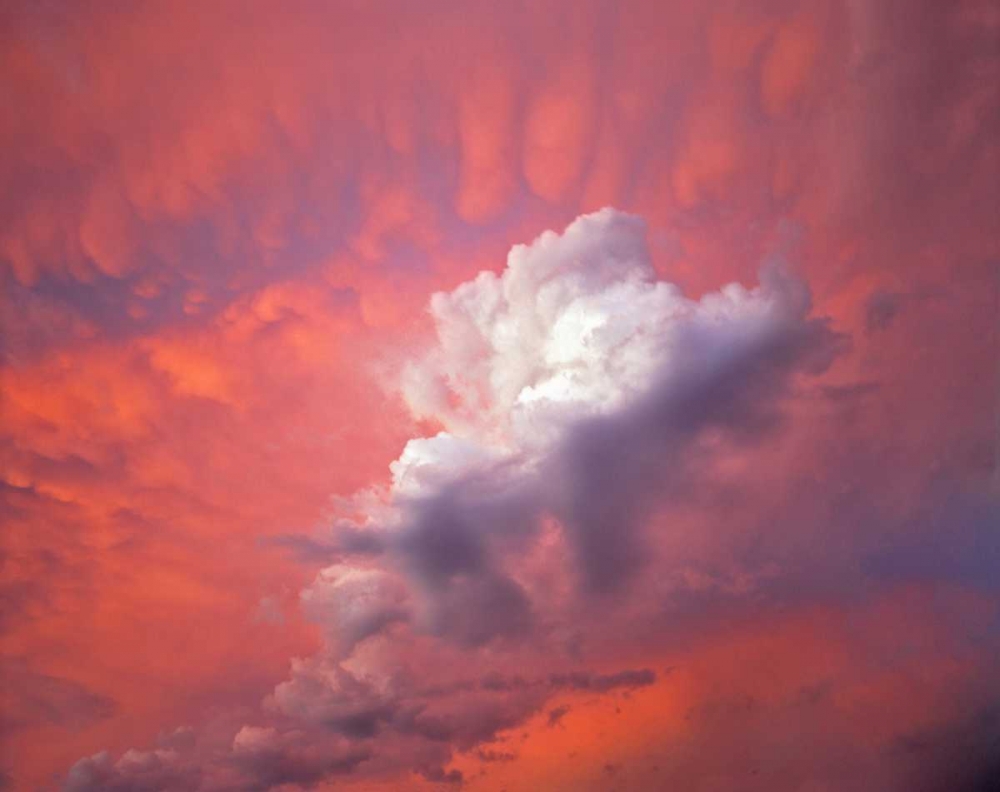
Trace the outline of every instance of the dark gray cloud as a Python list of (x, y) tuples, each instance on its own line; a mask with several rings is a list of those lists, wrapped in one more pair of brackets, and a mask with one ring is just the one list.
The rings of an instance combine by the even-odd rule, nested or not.
[(63, 792), (179, 792), (199, 788), (201, 784), (201, 768), (178, 762), (175, 753), (164, 751), (128, 751), (115, 762), (106, 751), (80, 760), (70, 769), (63, 786)]
[[(68, 729), (80, 729), (94, 722), (111, 717), (115, 711), (115, 703), (113, 699), (93, 691), (78, 682), (65, 678), (32, 671), (23, 660), (16, 658), (4, 658), (2, 671), (4, 707), (0, 715), (0, 731), (9, 731), (38, 726), (55, 726)], [(9, 713), (18, 713), (15, 718)]]
[(362, 529), (346, 521), (340, 521), (329, 531), (319, 535), (287, 534), (269, 539), (266, 542), (286, 550), (303, 563), (332, 563), (346, 558), (360, 556), (379, 556), (385, 549), (384, 539), (376, 532)]
[(508, 762), (513, 761), (518, 757), (513, 752), (503, 751), (497, 751), (490, 749), (480, 749), (475, 752), (477, 758), (484, 762)]
[(547, 724), (549, 727), (553, 727), (559, 724), (563, 717), (565, 717), (572, 709), (567, 705), (561, 705), (550, 710), (547, 714)]
[(893, 292), (875, 291), (868, 299), (865, 305), (865, 318), (866, 330), (870, 333), (887, 330), (891, 325), (902, 307), (902, 296)]
[(736, 337), (725, 327), (693, 327), (688, 330), (668, 373), (634, 408), (617, 415), (590, 419), (573, 428), (553, 458), (553, 479), (565, 484), (554, 496), (555, 506), (572, 538), (585, 585), (596, 592), (616, 588), (637, 568), (644, 556), (640, 529), (653, 508), (669, 493), (670, 474), (683, 466), (687, 450), (704, 432), (718, 428), (738, 440), (752, 440), (780, 425), (782, 402), (790, 393), (796, 373), (820, 373), (843, 347), (843, 340), (822, 321), (806, 319), (807, 301), (802, 304), (751, 340)]
[(235, 737), (231, 763), (245, 776), (241, 788), (249, 792), (262, 792), (284, 784), (296, 784), (307, 788), (327, 778), (350, 773), (370, 756), (370, 750), (363, 746), (297, 730), (280, 733), (272, 729), (256, 729), (244, 727)]
[(606, 692), (618, 689), (632, 689), (644, 687), (654, 684), (657, 678), (655, 672), (649, 669), (627, 670), (608, 675), (596, 675), (585, 673), (553, 674), (549, 679), (552, 686), (558, 688), (566, 688), (574, 690), (592, 690), (596, 692)]

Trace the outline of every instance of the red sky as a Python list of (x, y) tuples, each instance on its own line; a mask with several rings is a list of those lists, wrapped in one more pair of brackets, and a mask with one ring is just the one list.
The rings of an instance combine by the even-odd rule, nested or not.
[(1000, 13), (990, 0), (702, 2), (136, 2), (9, 2), (0, 13), (0, 181), (0, 664), (0, 789), (134, 792), (352, 790), (710, 790), (943, 792), (992, 789), (1000, 772), (1000, 486), (997, 415), (1000, 350)]

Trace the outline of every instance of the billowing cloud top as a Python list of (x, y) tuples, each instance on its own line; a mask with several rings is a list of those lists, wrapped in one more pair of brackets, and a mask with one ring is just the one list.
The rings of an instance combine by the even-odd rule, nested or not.
[[(714, 370), (745, 354), (745, 347), (767, 343), (764, 338), (809, 308), (802, 285), (777, 283), (749, 292), (735, 283), (696, 302), (685, 299), (676, 286), (656, 279), (645, 241), (644, 221), (607, 209), (575, 220), (561, 236), (548, 231), (532, 244), (514, 247), (501, 277), (487, 271), (449, 293), (435, 293), (430, 303), (439, 343), (424, 360), (409, 367), (403, 394), (416, 416), (438, 419), (453, 435), (472, 434), (509, 451), (534, 451), (556, 441), (569, 422), (622, 410), (665, 378), (675, 382), (664, 387), (680, 388), (692, 365)], [(416, 441), (401, 463), (425, 449), (433, 452), (426, 441)], [(443, 438), (442, 449), (450, 447), (460, 454), (460, 446)], [(399, 478), (410, 469), (401, 465)]]

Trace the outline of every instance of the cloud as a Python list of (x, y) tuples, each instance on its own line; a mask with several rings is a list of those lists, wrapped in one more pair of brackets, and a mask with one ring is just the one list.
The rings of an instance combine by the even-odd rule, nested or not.
[(620, 688), (633, 689), (651, 685), (656, 681), (656, 674), (651, 670), (647, 669), (623, 671), (608, 675), (593, 675), (584, 673), (556, 674), (551, 677), (551, 683), (556, 687), (565, 687), (575, 690), (593, 690), (597, 692), (606, 692)]
[[(514, 247), (503, 275), (486, 274), (430, 301), (439, 344), (405, 374), (404, 394), (417, 416), (437, 419), (447, 430), (432, 438), (411, 440), (392, 470), (403, 510), (396, 550), (438, 600), (451, 595), (475, 613), (471, 621), (482, 625), (489, 611), (495, 633), (512, 634), (524, 626), (531, 609), (516, 584), (499, 573), (487, 546), (501, 539), (517, 542), (533, 534), (546, 515), (557, 518), (577, 556), (578, 574), (585, 587), (598, 592), (619, 587), (638, 566), (642, 553), (641, 530), (668, 483), (672, 467), (683, 468), (685, 454), (709, 429), (748, 439), (775, 426), (797, 373), (821, 373), (842, 348), (841, 339), (822, 321), (808, 317), (809, 299), (802, 285), (779, 272), (768, 272), (761, 286), (751, 291), (734, 284), (694, 302), (685, 298), (676, 287), (655, 279), (640, 219), (607, 210), (577, 219), (560, 237), (548, 232), (531, 245)], [(453, 612), (440, 621), (454, 624), (459, 616)]]
[(242, 788), (250, 790), (268, 790), (283, 784), (295, 784), (307, 787), (329, 777), (349, 773), (369, 756), (367, 750), (343, 740), (321, 739), (299, 732), (278, 733), (275, 729), (244, 726), (234, 737), (232, 751), (233, 762), (247, 777)]
[[(843, 346), (822, 320), (810, 318), (807, 291), (788, 275), (770, 271), (756, 290), (733, 285), (695, 301), (654, 277), (641, 220), (608, 209), (577, 219), (562, 235), (547, 233), (530, 245), (514, 247), (501, 276), (486, 273), (430, 300), (438, 343), (403, 374), (402, 393), (418, 418), (432, 418), (446, 429), (433, 437), (412, 439), (392, 467), (393, 482), (367, 526), (340, 526), (340, 537), (329, 543), (344, 559), (322, 571), (302, 595), (303, 612), (328, 630), (323, 653), (294, 663), (291, 676), (269, 698), (270, 710), (349, 741), (378, 741), (365, 765), (376, 766), (401, 740), (471, 750), (538, 713), (551, 696), (639, 689), (657, 681), (650, 669), (599, 674), (573, 669), (567, 656), (533, 654), (551, 642), (546, 633), (580, 628), (572, 609), (593, 593), (611, 594), (640, 572), (644, 530), (672, 475), (685, 469), (685, 459), (708, 431), (745, 445), (774, 430), (797, 376), (821, 373)], [(541, 542), (545, 525), (554, 526), (575, 552), (563, 561), (572, 584), (567, 603), (549, 602), (514, 562)], [(492, 667), (483, 684), (447, 678), (433, 658), (447, 651), (458, 664)], [(540, 676), (510, 680), (497, 673), (521, 651), (523, 644)], [(436, 781), (459, 777), (416, 752), (411, 768)], [(244, 730), (238, 745), (265, 733)]]
[[(427, 689), (452, 690), (405, 735), (397, 716), (377, 721), (376, 750), (336, 783), (373, 774), (416, 786), (459, 769), (468, 785), (603, 788), (602, 765), (620, 766), (617, 784), (642, 788), (648, 753), (672, 753), (679, 681), (603, 692), (545, 685), (552, 674), (601, 676), (704, 659), (689, 643), (720, 641), (744, 623), (768, 630), (819, 603), (854, 624), (906, 589), (936, 592), (894, 619), (955, 626), (940, 639), (961, 677), (985, 681), (994, 644), (987, 614), (995, 601), (995, 390), (982, 377), (995, 368), (998, 26), (991, 2), (697, 4), (439, 3), (429, 10), (390, 0), (331, 7), (293, 2), (280, 10), (248, 0), (236, 25), (226, 5), (130, 4), (130, 8), (8, 2), (0, 14), (0, 82), (19, 111), (2, 118), (0, 225), (0, 519), (4, 642), (37, 682), (11, 692), (10, 786), (31, 789), (104, 746), (116, 757), (138, 738), (217, 709), (242, 712), (213, 750), (175, 760), (212, 769), (200, 783), (240, 788), (252, 774), (224, 761), (242, 724), (271, 729), (288, 752), (324, 739), (322, 724), (288, 738), (298, 725), (256, 705), (297, 656), (342, 665), (391, 703), (427, 708)], [(506, 250), (610, 203), (646, 220), (650, 250), (636, 244), (637, 286), (571, 288), (574, 309), (555, 301), (560, 328), (523, 321), (545, 306), (503, 299), (497, 305), (520, 334), (505, 353), (501, 328), (481, 311), (494, 286), (467, 284), (483, 268), (500, 284)], [(928, 752), (892, 752), (900, 733), (935, 734), (945, 758), (978, 749), (940, 698), (921, 699), (870, 669), (885, 659), (867, 644), (853, 649), (854, 687), (838, 676), (822, 720), (844, 726), (826, 743), (833, 756), (882, 757), (851, 764), (862, 778), (875, 765), (931, 766)], [(752, 338), (748, 308), (785, 289), (759, 262), (785, 257), (813, 295), (806, 321)], [(745, 286), (716, 340), (747, 364), (709, 373), (715, 351), (703, 299), (733, 280)], [(742, 732), (710, 729), (713, 740), (686, 743), (709, 758), (649, 782), (697, 789)], [(433, 734), (475, 735), (520, 718), (493, 749), (519, 755), (487, 769)], [(38, 713), (74, 697), (59, 679), (115, 701), (109, 716), (55, 723)], [(682, 313), (662, 338), (641, 273), (649, 265)], [(775, 731), (772, 766), (782, 766), (781, 730), (799, 728), (783, 709), (763, 706), (746, 729)], [(581, 252), (630, 244), (627, 218), (614, 233), (577, 228)], [(928, 691), (951, 691), (922, 648), (910, 669)], [(753, 687), (749, 669), (717, 665), (711, 682), (733, 679), (732, 700)], [(480, 678), (500, 679), (521, 697), (508, 708), (477, 689)], [(370, 382), (411, 362), (404, 400)], [(469, 687), (450, 689), (435, 663), (465, 668)], [(626, 758), (617, 754), (652, 731), (666, 742)], [(671, 359), (692, 375), (687, 398), (670, 383)], [(562, 729), (544, 729), (546, 711), (574, 706)], [(913, 725), (902, 702), (919, 700), (931, 723)], [(617, 696), (624, 712), (602, 726), (602, 702)], [(553, 763), (585, 744), (596, 762)], [(783, 783), (765, 768), (735, 785)], [(279, 604), (285, 623), (260, 619), (262, 602)], [(537, 242), (522, 248), (534, 268), (549, 256)], [(802, 782), (851, 788), (845, 773)], [(766, 665), (805, 651), (791, 639)], [(449, 315), (421, 311), (435, 290)], [(828, 314), (851, 347), (820, 328)], [(858, 718), (843, 722), (844, 697), (858, 703)], [(842, 634), (825, 649), (833, 657), (852, 644)], [(563, 342), (586, 337), (594, 355)], [(564, 258), (572, 243), (552, 233)], [(625, 355), (608, 332), (624, 332)]]
[(562, 718), (570, 712), (570, 707), (567, 705), (562, 705), (551, 709), (548, 713), (548, 725), (551, 727), (558, 725)]
[(871, 333), (885, 330), (890, 327), (901, 307), (901, 295), (889, 292), (877, 291), (870, 296), (865, 305), (865, 312), (866, 330)]
[[(485, 273), (431, 298), (432, 341), (389, 386), (398, 388), (415, 419), (441, 428), (435, 435), (411, 438), (390, 468), (391, 481), (340, 504), (345, 514), (327, 535), (278, 539), (308, 559), (333, 558), (301, 595), (302, 610), (325, 631), (321, 651), (292, 663), (291, 674), (268, 697), (254, 725), (233, 726), (231, 747), (211, 755), (196, 747), (174, 759), (139, 752), (123, 765), (99, 754), (76, 765), (67, 782), (169, 790), (179, 776), (209, 791), (223, 779), (251, 790), (281, 783), (313, 784), (334, 777), (386, 779), (409, 771), (433, 783), (462, 783), (476, 751), (505, 753), (514, 728), (559, 723), (558, 740), (580, 728), (562, 714), (601, 705), (607, 698), (650, 695), (664, 684), (693, 686), (685, 757), (650, 769), (639, 761), (615, 762), (621, 774), (660, 781), (710, 777), (707, 761), (724, 745), (744, 745), (741, 732), (776, 735), (753, 743), (769, 765), (752, 784), (771, 784), (781, 735), (827, 707), (832, 696), (858, 697), (850, 718), (829, 734), (796, 726), (817, 755), (833, 756), (853, 745), (853, 719), (872, 706), (865, 692), (881, 672), (865, 665), (888, 649), (868, 632), (859, 647), (862, 666), (802, 676), (772, 692), (747, 671), (731, 676), (718, 650), (696, 649), (699, 640), (748, 641), (724, 626), (763, 618), (796, 636), (782, 621), (781, 602), (849, 601), (850, 569), (865, 569), (875, 600), (894, 603), (899, 582), (929, 579), (920, 559), (939, 535), (938, 516), (913, 536), (920, 550), (883, 559), (850, 531), (844, 553), (816, 553), (789, 528), (807, 515), (813, 532), (831, 531), (844, 514), (818, 519), (815, 503), (833, 503), (805, 479), (798, 492), (757, 486), (767, 464), (804, 434), (803, 417), (820, 416), (812, 432), (834, 431), (828, 416), (858, 405), (837, 395), (853, 387), (820, 380), (850, 347), (825, 319), (814, 317), (807, 287), (781, 267), (764, 267), (758, 287), (729, 285), (693, 300), (655, 275), (641, 219), (605, 209), (512, 250), (502, 273)], [(632, 652), (667, 654), (672, 647), (708, 667), (676, 682), (624, 659)], [(891, 786), (906, 775), (905, 763), (881, 759), (858, 746), (851, 773), (873, 773)], [(828, 476), (875, 464), (867, 450), (850, 446), (819, 464)], [(873, 622), (908, 632), (910, 605), (904, 602)], [(897, 739), (916, 723), (902, 710), (879, 739)], [(776, 645), (762, 644), (761, 662), (788, 662), (781, 636)], [(953, 579), (970, 582), (971, 558), (955, 552)], [(718, 772), (734, 779), (756, 770), (736, 757)], [(973, 534), (992, 507), (990, 499), (968, 509)], [(906, 515), (896, 515), (878, 525), (877, 536), (891, 537)], [(860, 491), (855, 512), (870, 520), (871, 494)], [(950, 676), (934, 690), (963, 690)], [(853, 639), (835, 635), (824, 651)], [(757, 524), (751, 544), (740, 533)]]
[(0, 720), (0, 728), (9, 735), (16, 730), (39, 726), (41, 724), (58, 726), (65, 729), (78, 730), (94, 722), (111, 718), (115, 712), (115, 701), (109, 697), (90, 690), (85, 686), (73, 680), (31, 670), (23, 659), (7, 658), (5, 662), (3, 696), (3, 716)]
[(350, 566), (337, 565), (324, 568), (310, 587), (302, 590), (301, 601), (305, 616), (336, 631), (332, 639), (342, 643), (341, 653), (347, 657), (356, 644), (368, 637), (380, 632), (393, 623), (408, 620), (407, 593), (402, 583), (388, 572), (375, 568), (364, 569)]
[(66, 792), (180, 792), (184, 790), (263, 792), (287, 785), (307, 788), (327, 778), (348, 774), (369, 756), (365, 748), (338, 737), (295, 730), (280, 732), (271, 727), (244, 726), (234, 736), (228, 750), (221, 758), (201, 755), (165, 748), (148, 751), (128, 750), (114, 763), (106, 751), (77, 761), (67, 775), (62, 789)]
[(82, 759), (75, 763), (68, 773), (63, 786), (64, 792), (96, 792), (101, 789), (110, 792), (176, 792), (199, 784), (199, 772), (194, 768), (178, 766), (176, 752), (158, 749), (151, 751), (128, 750), (114, 763), (106, 751)]

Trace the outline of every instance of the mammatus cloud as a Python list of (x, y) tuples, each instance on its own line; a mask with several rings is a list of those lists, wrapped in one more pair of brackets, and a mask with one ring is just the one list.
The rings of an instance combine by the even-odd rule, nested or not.
[[(617, 709), (596, 693), (563, 691), (497, 745), (458, 754), (450, 767), (472, 787), (562, 790), (720, 786), (718, 757), (739, 754), (740, 735), (772, 736), (742, 751), (772, 760), (729, 767), (730, 787), (789, 785), (783, 731), (806, 734), (778, 700), (800, 688), (833, 690), (797, 712), (825, 725), (806, 757), (831, 749), (843, 771), (827, 788), (863, 787), (874, 765), (898, 768), (912, 759), (915, 778), (931, 779), (927, 742), (945, 746), (934, 766), (974, 762), (991, 719), (964, 716), (990, 700), (997, 551), (996, 475), (996, 308), (1000, 31), (993, 0), (705, 2), (294, 2), (71, 4), (11, 0), (0, 7), (0, 84), (14, 111), (0, 117), (0, 411), (0, 678), (28, 681), (3, 687), (0, 762), (15, 792), (45, 788), (78, 758), (109, 747), (112, 759), (178, 723), (197, 723), (200, 743), (172, 748), (204, 768), (229, 751), (241, 725), (280, 729), (273, 713), (206, 728), (206, 712), (255, 706), (287, 672), (289, 657), (313, 657), (323, 639), (337, 658), (409, 629), (467, 658), (546, 638), (550, 656), (519, 660), (525, 681), (548, 679), (551, 655), (594, 674), (653, 668), (658, 680)], [(798, 376), (781, 412), (751, 433), (709, 427), (671, 461), (652, 502), (638, 501), (626, 541), (602, 558), (583, 519), (571, 538), (567, 489), (556, 509), (527, 491), (516, 460), (453, 490), (479, 506), (493, 487), (492, 524), (525, 507), (527, 537), (493, 529), (480, 555), (483, 581), (426, 557), (412, 509), (380, 492), (369, 525), (342, 522), (322, 536), (283, 537), (293, 554), (274, 553), (271, 538), (330, 521), (330, 496), (343, 497), (382, 479), (408, 438), (448, 433), (503, 456), (512, 444), (432, 417), (415, 427), (403, 401), (372, 389), (368, 370), (374, 349), (407, 349), (432, 321), (424, 298), (501, 265), (510, 246), (609, 204), (645, 218), (656, 271), (694, 300), (732, 280), (752, 287), (759, 263), (779, 249), (810, 288), (816, 315), (829, 315), (854, 344), (816, 381)], [(729, 681), (730, 705), (709, 729), (699, 707)], [(523, 454), (560, 470), (566, 455), (547, 437)], [(702, 761), (668, 764), (688, 736), (682, 723), (716, 737), (688, 743)], [(303, 609), (299, 594), (307, 577), (329, 564), (325, 585)], [(743, 624), (776, 638), (750, 663)], [(501, 625), (478, 619), (465, 599), (500, 603)], [(337, 599), (371, 584), (374, 594), (358, 613)], [(876, 613), (870, 641), (837, 632)], [(779, 691), (753, 676), (755, 663), (781, 671)], [(628, 491), (590, 460), (599, 491)], [(476, 750), (519, 757), (479, 768)], [(544, 712), (570, 706), (557, 728), (546, 728)], [(333, 783), (369, 777), (370, 759)], [(854, 667), (830, 668), (846, 652)]]
[[(609, 626), (588, 624), (583, 611), (612, 601), (625, 612), (636, 593), (629, 586), (658, 562), (650, 522), (680, 477), (689, 477), (722, 447), (751, 447), (776, 429), (801, 377), (822, 373), (843, 345), (823, 320), (811, 317), (808, 293), (791, 275), (770, 269), (753, 290), (735, 284), (692, 301), (653, 274), (641, 219), (605, 209), (512, 250), (502, 275), (485, 274), (431, 300), (437, 342), (402, 374), (402, 394), (417, 417), (439, 422), (442, 432), (410, 441), (394, 464), (390, 488), (360, 501), (379, 504), (367, 523), (350, 528), (342, 562), (325, 569), (302, 594), (302, 608), (328, 632), (322, 653), (293, 663), (291, 676), (266, 701), (260, 725), (243, 726), (226, 752), (203, 767), (193, 757), (162, 751), (127, 754), (115, 763), (104, 753), (79, 762), (71, 772), (66, 789), (169, 789), (196, 776), (207, 791), (227, 773), (249, 790), (292, 782), (304, 785), (341, 773), (378, 774), (410, 770), (434, 781), (460, 781), (460, 771), (445, 768), (456, 752), (485, 746), (541, 710), (558, 693), (605, 695), (644, 688), (658, 681), (654, 670), (625, 668), (598, 675), (579, 666), (581, 648)], [(551, 572), (565, 582), (554, 589), (532, 574), (523, 560), (554, 541), (571, 550)]]

